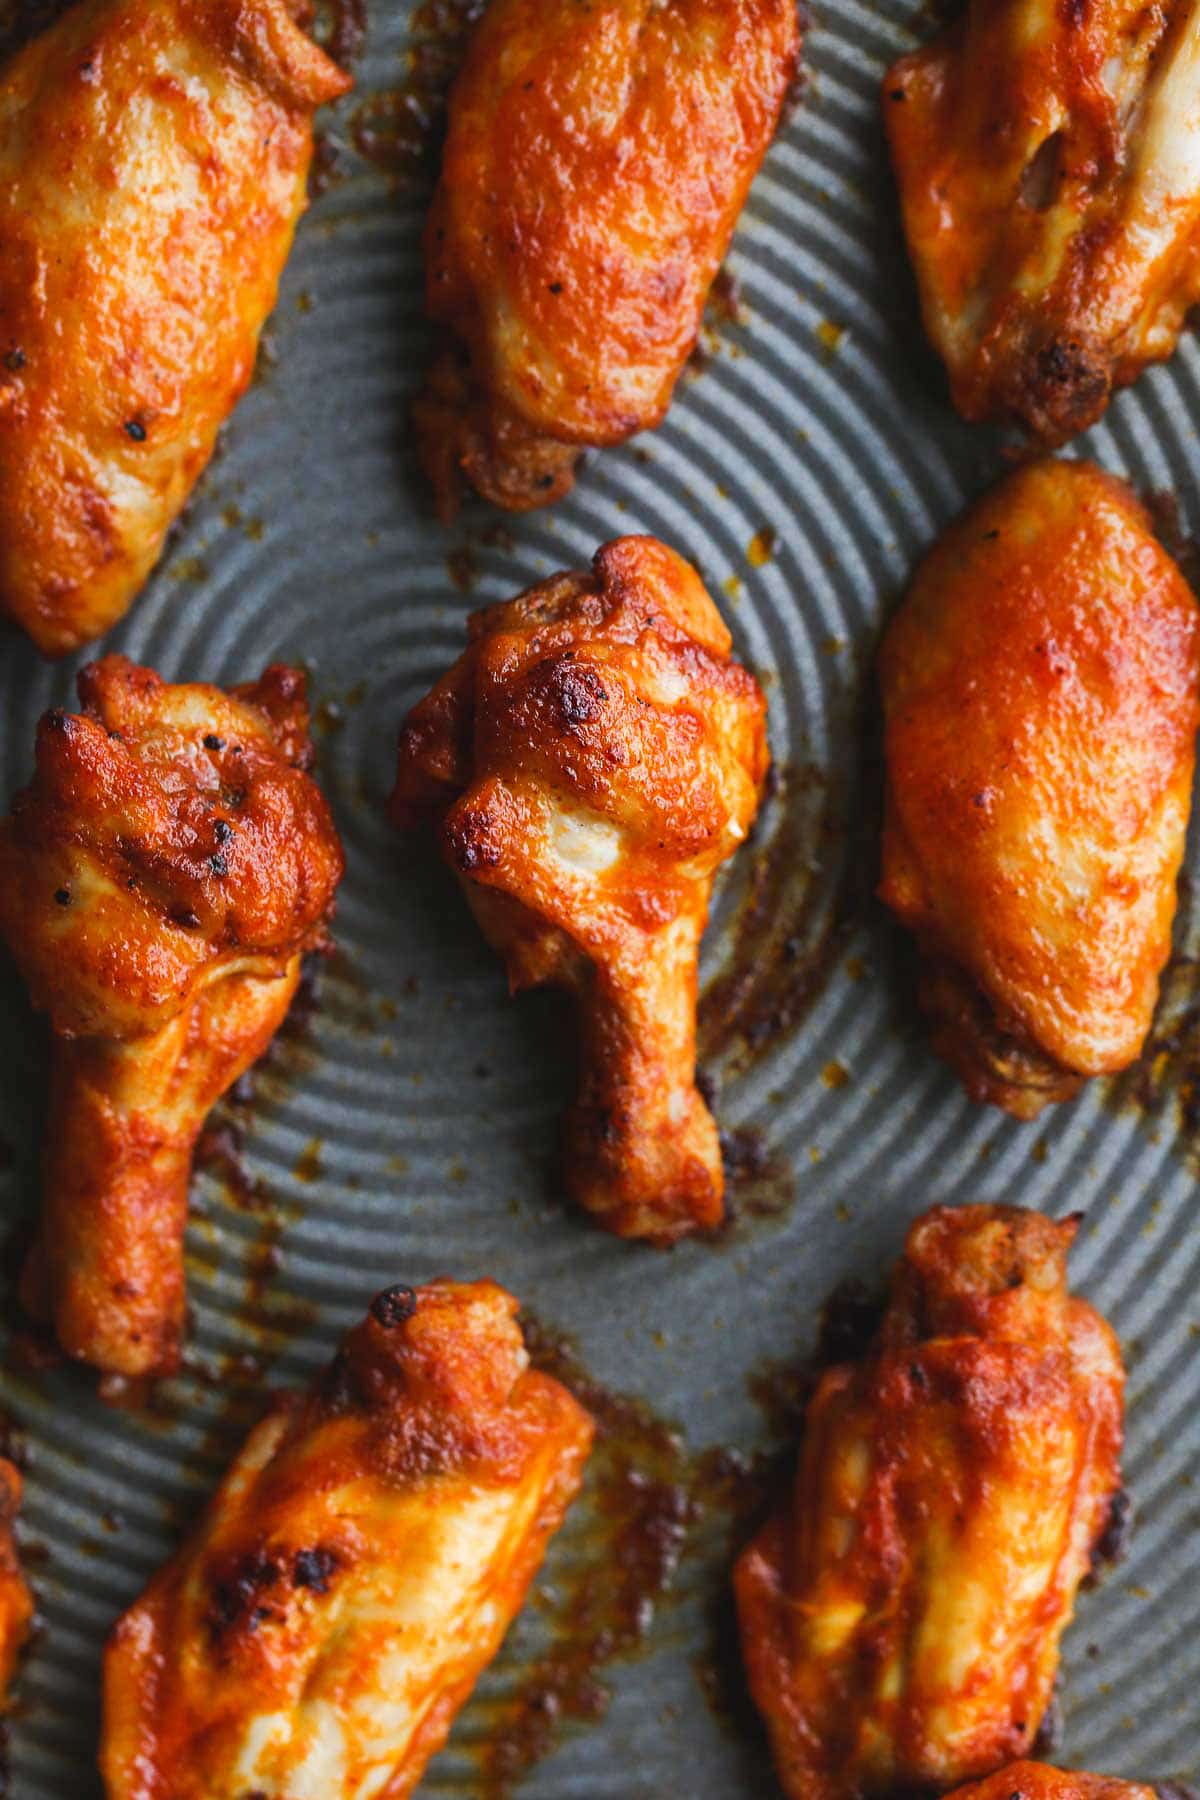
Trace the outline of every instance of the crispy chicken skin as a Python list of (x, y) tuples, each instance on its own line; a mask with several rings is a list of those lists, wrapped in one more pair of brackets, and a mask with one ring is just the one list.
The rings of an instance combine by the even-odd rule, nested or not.
[(1150, 518), (1124, 485), (1087, 464), (1048, 460), (1013, 473), (952, 527), (925, 559), (885, 638), (881, 659), (887, 786), (881, 896), (915, 935), (922, 955), (921, 1003), (932, 1020), (935, 1047), (958, 1072), (971, 1096), (1026, 1119), (1075, 1092), (1087, 1076), (1123, 1069), (1136, 1058), (1148, 1033), (1169, 944), (1190, 803), (1200, 683), (1200, 637), (1196, 604), (1180, 572), (1152, 535)]
[(1067, 1292), (1064, 1263), (1076, 1226), (1012, 1207), (933, 1208), (911, 1228), (878, 1341), (861, 1363), (826, 1370), (810, 1403), (795, 1490), (739, 1560), (734, 1580), (750, 1691), (768, 1724), (782, 1786), (794, 1800), (850, 1800), (912, 1786), (946, 1788), (1027, 1751), (1052, 1693), (1061, 1634), (1119, 1488), (1123, 1374), (1116, 1339), (1101, 1317)]
[(229, 694), (209, 685), (166, 685), (153, 672), (111, 655), (79, 675), (80, 714), (50, 711), (38, 726), (35, 778), (0, 825), (0, 929), (54, 1033), (42, 1235), (26, 1267), (21, 1296), (31, 1311), (52, 1321), (65, 1351), (104, 1370), (131, 1376), (168, 1372), (177, 1360), (184, 1310), (183, 1241), (192, 1150), (210, 1107), (264, 1051), (288, 1010), (305, 952), (322, 947), (344, 861), (325, 801), (307, 772), (311, 757), (303, 675), (280, 665)]
[(21, 1504), (23, 1489), (22, 1477), (13, 1463), (0, 1456), (0, 1712), (4, 1709), (7, 1692), (13, 1678), (22, 1649), (28, 1637), (34, 1613), (33, 1597), (23, 1575), (14, 1539), (14, 1526)]
[(593, 0), (492, 0), (474, 33), (450, 102), (448, 139), (425, 241), (428, 312), (452, 342), (414, 410), (418, 447), (444, 519), (453, 517), (464, 481), (499, 506), (521, 511), (554, 501), (570, 489), (582, 447), (612, 445), (661, 422), (698, 335), (705, 300), (776, 126), (800, 54), (796, 0)]
[(351, 85), (295, 23), (289, 0), (82, 0), (0, 72), (0, 605), (48, 655), (68, 652), (104, 633), (123, 615), (160, 555), (166, 535), (212, 454), (217, 432), (251, 379), (257, 346), (305, 199), (314, 109)]
[(980, 1782), (958, 1790), (949, 1800), (1157, 1800), (1152, 1787), (1117, 1779), (1064, 1771), (1031, 1762), (1015, 1763)]
[(413, 1791), (483, 1669), (493, 1658), (582, 1479), (593, 1433), (592, 1420), (557, 1381), (529, 1369), (513, 1298), (494, 1284), (438, 1281), (423, 1289), (394, 1288), (379, 1296), (312, 1393), (287, 1395), (250, 1436), (196, 1532), (116, 1626), (106, 1653), (101, 1764), (109, 1800), (400, 1800)]
[(955, 405), (969, 419), (1015, 416), (1046, 446), (1064, 442), (1100, 417), (1112, 391), (1173, 352), (1186, 314), (1200, 297), (1200, 13), (1192, 0), (1152, 7), (1139, 0), (1069, 0), (1046, 6), (1030, 0), (970, 0), (964, 16), (931, 44), (897, 62), (884, 81), (883, 106), (927, 331), (948, 369)]
[(695, 1024), (698, 952), (716, 871), (744, 839), (755, 817), (768, 762), (764, 697), (755, 679), (731, 658), (731, 638), (695, 571), (667, 546), (645, 537), (616, 540), (597, 552), (591, 573), (559, 574), (517, 599), (473, 615), (467, 652), (410, 715), (401, 733), (393, 815), (403, 826), (430, 812), (439, 817), (443, 849), (489, 942), (505, 959), (512, 991), (548, 983), (565, 985), (578, 997), (583, 1035), (581, 1090), (567, 1125), (567, 1178), (575, 1196), (608, 1230), (665, 1244), (721, 1221), (724, 1181), (716, 1126), (695, 1084)]

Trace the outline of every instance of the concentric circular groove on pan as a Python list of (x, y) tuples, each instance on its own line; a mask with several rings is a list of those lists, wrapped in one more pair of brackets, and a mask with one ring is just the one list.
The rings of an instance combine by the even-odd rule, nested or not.
[[(1129, 1481), (1139, 1512), (1130, 1561), (1083, 1598), (1067, 1643), (1065, 1761), (1150, 1777), (1196, 1772), (1200, 1640), (1197, 1498), (1200, 1250), (1194, 1170), (1169, 1085), (1159, 1115), (1100, 1087), (1030, 1127), (974, 1109), (926, 1051), (904, 943), (869, 899), (878, 808), (870, 666), (880, 630), (916, 558), (963, 503), (1001, 470), (998, 434), (955, 421), (919, 329), (875, 107), (882, 69), (925, 30), (910, 6), (827, 0), (808, 37), (808, 87), (754, 191), (730, 261), (739, 314), (705, 331), (705, 357), (659, 434), (586, 461), (575, 496), (557, 510), (511, 521), (472, 507), (449, 535), (430, 520), (406, 447), (405, 410), (428, 354), (418, 263), (424, 195), (361, 166), (317, 203), (301, 229), (260, 373), (148, 591), (107, 646), (151, 662), (167, 677), (241, 681), (279, 658), (308, 663), (318, 705), (319, 766), (349, 851), (335, 957), (318, 975), (318, 1011), (270, 1060), (235, 1119), (266, 1210), (245, 1210), (215, 1168), (198, 1175), (189, 1253), (197, 1374), (172, 1383), (157, 1419), (105, 1408), (73, 1371), (4, 1375), (0, 1389), (32, 1441), (26, 1536), (49, 1552), (34, 1568), (46, 1620), (10, 1731), (14, 1800), (92, 1800), (98, 1656), (105, 1631), (191, 1514), (243, 1429), (255, 1385), (230, 1373), (234, 1356), (261, 1358), (266, 1382), (303, 1380), (380, 1284), (446, 1272), (497, 1276), (549, 1323), (569, 1326), (596, 1376), (681, 1423), (691, 1444), (761, 1445), (767, 1429), (745, 1385), (757, 1364), (809, 1348), (821, 1302), (842, 1277), (879, 1278), (915, 1212), (936, 1200), (1001, 1199), (1085, 1215), (1074, 1260), (1077, 1282), (1114, 1320), (1130, 1359)], [(563, 1009), (539, 996), (515, 1003), (427, 841), (397, 838), (383, 815), (398, 720), (461, 648), (467, 612), (564, 566), (584, 565), (605, 538), (654, 530), (697, 562), (770, 697), (772, 752), (786, 779), (753, 850), (728, 872), (705, 951), (705, 982), (751, 965), (764, 1018), (773, 992), (807, 993), (781, 1031), (712, 1039), (722, 1124), (760, 1136), (771, 1177), (732, 1191), (738, 1222), (717, 1245), (685, 1245), (669, 1257), (608, 1242), (563, 1206), (556, 1176), (557, 1121), (571, 1087)], [(706, 1610), (725, 1573), (719, 1554), (688, 1559), (642, 1663), (613, 1671), (615, 1698), (604, 1725), (572, 1734), (525, 1782), (530, 1800), (639, 1800), (676, 1791), (685, 1757), (694, 1800), (767, 1792), (760, 1746), (733, 1738), (708, 1712), (691, 1664), (707, 1652)], [(1128, 393), (1073, 451), (1176, 496), (1185, 533), (1200, 525), (1195, 479), (1200, 347), (1194, 341)], [(32, 1211), (42, 1050), (8, 970), (0, 976), (1, 1204), (13, 1217)], [(37, 715), (70, 697), (76, 660), (52, 669), (11, 638), (0, 642), (0, 789), (6, 799), (27, 777)], [(536, 1608), (505, 1652), (421, 1791), (437, 1797), (478, 1792), (478, 1746), (540, 1641)], [(397, 80), (410, 7), (373, 11), (358, 99)], [(778, 909), (760, 942), (738, 925), (753, 856), (775, 860)], [(587, 1546), (581, 1531), (553, 1551), (545, 1581), (561, 1584)], [(1185, 896), (1178, 943), (1196, 928)]]

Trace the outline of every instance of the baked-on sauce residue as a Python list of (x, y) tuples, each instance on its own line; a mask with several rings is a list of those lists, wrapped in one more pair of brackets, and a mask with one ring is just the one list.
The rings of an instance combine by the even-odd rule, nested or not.
[(315, 35), (334, 62), (351, 74), (363, 48), (367, 31), (367, 0), (319, 0)]
[(448, 91), (462, 59), (469, 31), (484, 10), (484, 0), (422, 0), (413, 13), (409, 66), (406, 78), (397, 87), (371, 95), (351, 113), (351, 141), (361, 157), (397, 181), (420, 183), (431, 178), (444, 120)]
[(1178, 1148), (1195, 1172), (1200, 1173), (1200, 956), (1180, 952), (1171, 959), (1161, 979), (1160, 997), (1152, 1028), (1137, 1064), (1105, 1085), (1109, 1106), (1119, 1113), (1135, 1112), (1156, 1129), (1171, 1128)]
[(857, 895), (863, 878), (852, 857), (830, 903), (822, 898), (819, 867), (840, 854), (841, 819), (827, 780), (817, 769), (804, 765), (779, 776), (743, 854), (749, 872), (749, 888), (732, 926), (732, 950), (725, 968), (708, 985), (700, 999), (698, 1018), (699, 1056), (703, 1063), (733, 1052), (737, 1064), (747, 1064), (802, 1022), (841, 958), (858, 916)]
[[(516, 1697), (503, 1708), (483, 1747), (483, 1800), (504, 1800), (527, 1770), (553, 1748), (567, 1722), (591, 1723), (603, 1716), (610, 1698), (601, 1676), (607, 1664), (636, 1652), (669, 1594), (681, 1560), (700, 1557), (716, 1571), (727, 1570), (735, 1553), (756, 1529), (794, 1461), (805, 1406), (820, 1367), (858, 1353), (878, 1322), (883, 1303), (848, 1284), (834, 1295), (825, 1310), (815, 1355), (761, 1367), (747, 1384), (769, 1427), (770, 1446), (751, 1457), (719, 1445), (690, 1453), (681, 1434), (639, 1399), (611, 1392), (589, 1375), (570, 1339), (523, 1314), (526, 1341), (534, 1364), (564, 1382), (594, 1417), (599, 1428), (585, 1487), (564, 1532), (582, 1531), (584, 1540), (566, 1573), (557, 1575), (549, 1619), (553, 1645), (523, 1676)], [(698, 1683), (718, 1716), (744, 1730), (755, 1717), (744, 1690), (728, 1585), (719, 1579), (708, 1644), (694, 1662)]]
[(638, 1648), (682, 1557), (695, 1509), (687, 1451), (679, 1435), (639, 1400), (611, 1393), (592, 1380), (569, 1342), (526, 1313), (522, 1323), (533, 1363), (565, 1383), (597, 1421), (597, 1438), (579, 1511), (586, 1513), (588, 1533), (598, 1539), (558, 1584), (551, 1619), (554, 1643), (527, 1673), (516, 1697), (503, 1712), (484, 1749), (482, 1790), (485, 1800), (501, 1800), (520, 1777), (554, 1745), (565, 1721), (595, 1721), (604, 1715), (610, 1697), (599, 1677), (604, 1665)]

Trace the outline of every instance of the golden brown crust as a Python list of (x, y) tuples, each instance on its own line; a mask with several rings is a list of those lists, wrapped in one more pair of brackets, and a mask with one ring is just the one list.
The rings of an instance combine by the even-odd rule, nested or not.
[(588, 1416), (555, 1380), (529, 1370), (512, 1298), (494, 1284), (439, 1281), (417, 1291), (400, 1287), (381, 1294), (309, 1394), (287, 1396), (251, 1435), (192, 1537), (115, 1628), (106, 1654), (102, 1767), (110, 1800), (236, 1800), (245, 1792), (305, 1792), (342, 1800), (369, 1790), (404, 1800), (447, 1735), (454, 1716), (500, 1643), (582, 1478), (594, 1428)]
[(474, 616), (469, 649), (404, 723), (393, 805), (402, 824), (428, 812), (440, 817), (443, 848), (487, 937), (505, 958), (513, 990), (553, 981), (575, 991), (583, 1018), (583, 1075), (567, 1128), (568, 1180), (577, 1199), (613, 1231), (665, 1243), (721, 1220), (723, 1183), (716, 1128), (694, 1082), (697, 958), (715, 871), (743, 840), (756, 813), (767, 762), (764, 698), (755, 680), (730, 657), (730, 637), (694, 571), (673, 552), (650, 538), (627, 538), (598, 551), (591, 574), (559, 575), (515, 600)]
[(1099, 418), (1113, 389), (1133, 381), (1147, 364), (1172, 354), (1189, 308), (1200, 298), (1200, 170), (1192, 126), (1200, 83), (1192, 6), (1146, 7), (1138, 0), (1095, 0), (1094, 4), (1035, 5), (1032, 0), (973, 0), (964, 16), (931, 43), (898, 61), (884, 80), (883, 106), (927, 331), (947, 365), (955, 404), (967, 419), (1013, 416), (1047, 447), (1062, 443)]
[(545, 504), (569, 490), (581, 446), (614, 444), (661, 420), (698, 334), (703, 306), (778, 120), (800, 51), (795, 0), (617, 0), (581, 7), (564, 0), (493, 0), (476, 28), (452, 96), (442, 174), (426, 232), (427, 307), (430, 315), (462, 348), (440, 359), (415, 415), (420, 451), (444, 517), (453, 515), (464, 479), (496, 504), (518, 510)]
[(311, 756), (303, 675), (280, 666), (232, 693), (204, 685), (169, 685), (123, 658), (111, 656), (81, 672), (79, 714), (53, 711), (39, 724), (36, 775), (0, 827), (0, 930), (56, 1034), (42, 1234), (26, 1272), (22, 1297), (36, 1315), (53, 1318), (67, 1352), (104, 1368), (132, 1375), (168, 1369), (176, 1360), (183, 1315), (182, 1241), (192, 1149), (210, 1107), (263, 1052), (287, 1011), (305, 952), (323, 947), (344, 859), (330, 813), (307, 771)]
[(81, 0), (0, 72), (0, 605), (47, 654), (62, 654), (102, 634), (123, 614), (160, 554), (166, 534), (211, 455), (217, 432), (251, 378), (258, 343), (305, 199), (314, 107), (346, 91), (350, 83), (296, 25), (281, 0), (174, 0)]
[(948, 1800), (1156, 1800), (1154, 1790), (1144, 1784), (1061, 1770), (1023, 1760), (1015, 1763), (980, 1782), (957, 1791)]
[(34, 1614), (33, 1597), (23, 1575), (14, 1537), (14, 1529), (23, 1496), (23, 1481), (18, 1469), (7, 1459), (0, 1457), (0, 1713), (4, 1710), (9, 1689), (23, 1648), (28, 1638)]
[(970, 1093), (1025, 1119), (1076, 1091), (1086, 1076), (1123, 1069), (1137, 1057), (1149, 1028), (1167, 955), (1190, 804), (1200, 681), (1200, 621), (1188, 584), (1152, 534), (1149, 517), (1125, 485), (1086, 464), (1046, 460), (1010, 475), (949, 530), (924, 560), (886, 636), (880, 662), (888, 775), (881, 896), (914, 934), (923, 955), (921, 1000), (932, 1021), (935, 1047), (956, 1069)]
[(1060, 1637), (1119, 1488), (1123, 1376), (1116, 1339), (1097, 1313), (1066, 1291), (1065, 1259), (1075, 1228), (1012, 1207), (934, 1208), (912, 1228), (879, 1341), (862, 1363), (827, 1370), (810, 1405), (795, 1491), (739, 1560), (734, 1579), (750, 1690), (768, 1723), (782, 1785), (795, 1800), (853, 1800), (910, 1786), (948, 1788), (1023, 1754), (1035, 1737), (1054, 1685)]

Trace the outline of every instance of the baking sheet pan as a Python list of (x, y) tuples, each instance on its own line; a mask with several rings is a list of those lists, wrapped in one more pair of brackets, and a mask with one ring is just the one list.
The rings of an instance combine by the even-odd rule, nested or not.
[[(1151, 1779), (1195, 1775), (1200, 1758), (1200, 1497), (1200, 1220), (1197, 1209), (1200, 935), (1187, 883), (1156, 1040), (1141, 1068), (1024, 1127), (972, 1107), (923, 1045), (906, 947), (872, 900), (879, 786), (871, 663), (878, 632), (920, 551), (1004, 465), (1000, 436), (956, 422), (918, 327), (877, 114), (876, 84), (889, 61), (933, 28), (906, 0), (826, 0), (810, 21), (804, 90), (753, 192), (697, 362), (661, 432), (589, 461), (569, 503), (514, 522), (477, 508), (448, 535), (431, 520), (406, 446), (405, 409), (427, 359), (418, 241), (431, 180), (424, 144), (456, 7), (370, 3), (353, 96), (323, 122), (325, 187), (302, 226), (257, 378), (148, 591), (109, 643), (175, 679), (245, 680), (275, 658), (308, 664), (318, 707), (319, 766), (349, 852), (333, 957), (268, 1063), (218, 1115), (195, 1186), (188, 1254), (193, 1323), (189, 1367), (145, 1407), (101, 1398), (89, 1378), (8, 1347), (0, 1399), (29, 1453), (25, 1535), (44, 1619), (7, 1734), (13, 1800), (94, 1800), (99, 1651), (106, 1631), (206, 1495), (268, 1387), (305, 1378), (382, 1283), (445, 1272), (506, 1282), (600, 1385), (610, 1445), (523, 1618), (425, 1780), (430, 1797), (518, 1791), (529, 1800), (765, 1797), (774, 1791), (763, 1744), (736, 1693), (722, 1602), (730, 1546), (754, 1505), (756, 1469), (781, 1439), (786, 1367), (810, 1355), (825, 1297), (846, 1277), (878, 1282), (915, 1213), (932, 1202), (986, 1198), (1087, 1215), (1073, 1261), (1075, 1283), (1115, 1321), (1131, 1368), (1127, 1478), (1137, 1511), (1127, 1560), (1081, 1598), (1062, 1677), (1063, 1761)], [(626, 530), (653, 530), (697, 562), (768, 691), (779, 783), (754, 842), (725, 880), (704, 951), (703, 1055), (729, 1145), (735, 1220), (721, 1241), (661, 1254), (607, 1240), (564, 1206), (556, 1165), (557, 1122), (569, 1081), (563, 1010), (548, 996), (508, 1002), (501, 973), (426, 845), (397, 840), (382, 815), (399, 718), (459, 650), (468, 609), (511, 594)], [(1188, 338), (1174, 361), (1125, 393), (1077, 448), (1173, 505), (1182, 538), (1199, 525), (1200, 345)], [(17, 1241), (35, 1207), (45, 1045), (11, 970), (0, 964), (0, 1213)], [(28, 777), (35, 718), (72, 697), (76, 663), (49, 667), (12, 636), (0, 638), (0, 791), (5, 799)]]

